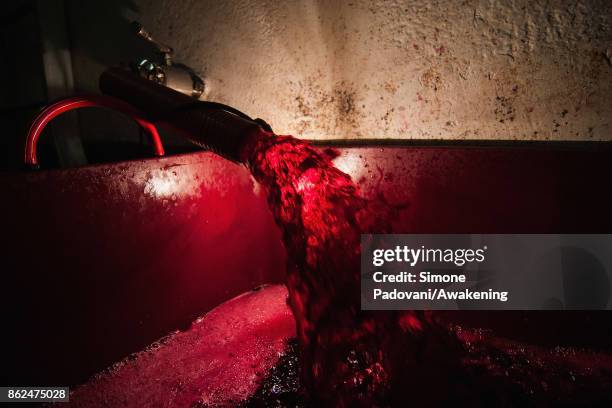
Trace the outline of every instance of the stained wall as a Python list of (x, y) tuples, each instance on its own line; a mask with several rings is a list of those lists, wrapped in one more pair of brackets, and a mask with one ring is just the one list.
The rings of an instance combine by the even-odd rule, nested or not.
[[(135, 39), (128, 39), (127, 20), (138, 19), (160, 40), (176, 48), (176, 59), (196, 69), (207, 82), (205, 98), (226, 103), (269, 121), (277, 132), (312, 139), (376, 138), (443, 139), (612, 140), (612, 2), (605, 0), (466, 0), (290, 1), (258, 0), (206, 1), (114, 0), (103, 6), (94, 2), (71, 2), (75, 81), (81, 89), (94, 89), (98, 73), (113, 60), (143, 57)], [(111, 28), (108, 43), (93, 48), (103, 27), (96, 20), (98, 13), (108, 13)], [(119, 10), (124, 21), (111, 21), (114, 15), (111, 6)]]

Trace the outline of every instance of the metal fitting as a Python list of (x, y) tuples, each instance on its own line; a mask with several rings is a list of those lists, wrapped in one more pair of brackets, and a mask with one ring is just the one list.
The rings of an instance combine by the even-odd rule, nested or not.
[(142, 77), (197, 99), (202, 95), (205, 89), (204, 81), (197, 75), (193, 69), (183, 64), (173, 62), (173, 49), (167, 45), (157, 42), (151, 35), (139, 22), (133, 22), (132, 26), (135, 33), (156, 48), (162, 58), (163, 62), (157, 62), (147, 59), (143, 59), (135, 65), (134, 70)]

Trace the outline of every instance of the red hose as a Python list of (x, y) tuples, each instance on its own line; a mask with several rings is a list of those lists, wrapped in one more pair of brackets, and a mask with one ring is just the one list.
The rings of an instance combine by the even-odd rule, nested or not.
[(146, 120), (140, 112), (130, 105), (120, 100), (106, 96), (98, 95), (89, 95), (87, 96), (81, 96), (69, 97), (58, 101), (44, 108), (33, 121), (28, 131), (26, 142), (24, 159), (26, 164), (32, 166), (38, 166), (37, 150), (36, 150), (38, 141), (43, 130), (50, 121), (61, 114), (78, 108), (95, 107), (100, 107), (107, 108), (121, 112), (135, 120), (151, 137), (156, 156), (164, 156), (164, 149), (159, 134), (154, 124)]

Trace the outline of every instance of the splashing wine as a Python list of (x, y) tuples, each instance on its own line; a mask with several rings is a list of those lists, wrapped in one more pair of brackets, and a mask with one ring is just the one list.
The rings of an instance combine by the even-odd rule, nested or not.
[[(314, 403), (333, 403), (337, 406), (369, 406), (423, 400), (424, 385), (430, 382), (442, 387), (459, 363), (461, 348), (456, 338), (436, 320), (436, 316), (429, 312), (369, 312), (360, 310), (360, 233), (373, 232), (383, 233), (389, 230), (387, 208), (379, 204), (369, 202), (360, 196), (358, 189), (349, 176), (334, 167), (330, 156), (316, 150), (307, 143), (291, 137), (263, 133), (246, 145), (244, 160), (254, 176), (266, 189), (271, 210), (282, 232), (289, 259), (287, 282), (290, 306), (295, 316), (302, 368), (301, 379)], [(427, 395), (430, 403), (435, 396)]]

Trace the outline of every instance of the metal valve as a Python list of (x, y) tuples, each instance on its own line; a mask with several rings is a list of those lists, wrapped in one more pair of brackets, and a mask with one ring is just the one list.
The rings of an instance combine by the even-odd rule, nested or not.
[(154, 46), (161, 55), (163, 62), (157, 62), (147, 59), (143, 59), (137, 63), (134, 68), (137, 73), (142, 77), (173, 89), (177, 91), (197, 99), (203, 94), (205, 87), (204, 81), (196, 74), (194, 70), (187, 66), (173, 61), (173, 48), (156, 41), (151, 35), (139, 22), (134, 21), (132, 24), (133, 29), (136, 34)]

